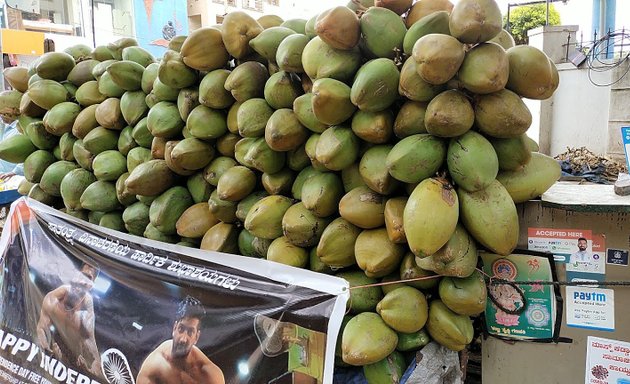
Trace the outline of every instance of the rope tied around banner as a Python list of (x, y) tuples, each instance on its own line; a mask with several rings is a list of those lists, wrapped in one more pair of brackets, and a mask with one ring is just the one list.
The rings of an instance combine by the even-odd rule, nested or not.
[(499, 278), (495, 277), (490, 279), (491, 281), (488, 285), (510, 284), (523, 285), (533, 285), (556, 286), (592, 286), (596, 287), (601, 286), (630, 286), (630, 281), (562, 281), (512, 281), (506, 280)]
[[(495, 276), (491, 276), (478, 268), (477, 269), (487, 281), (487, 288), (488, 296), (494, 305), (506, 313), (512, 315), (519, 315), (524, 312), (528, 301), (525, 293), (520, 286), (551, 286), (555, 287), (564, 286), (630, 286), (630, 281), (611, 281), (605, 282), (589, 281), (514, 281), (505, 279)], [(514, 301), (521, 304), (513, 309), (507, 308), (503, 304), (500, 296), (505, 295), (520, 298)], [(502, 287), (502, 290), (496, 290), (492, 287)]]
[(410, 282), (418, 281), (427, 280), (443, 277), (443, 275), (433, 275), (429, 276), (415, 278), (405, 279), (377, 283), (361, 285), (354, 286), (347, 288), (350, 290), (363, 288), (367, 288), (381, 286), (396, 284)]
[(630, 286), (630, 281), (556, 281), (513, 281), (500, 278), (495, 276), (491, 276), (482, 270), (478, 268), (477, 269), (488, 281), (488, 285), (510, 284), (523, 285), (532, 285), (555, 286), (586, 286), (584, 285), (593, 286)]
[[(433, 275), (429, 276), (415, 278), (403, 279), (392, 281), (383, 282), (370, 284), (360, 285), (349, 287), (347, 290), (360, 289), (373, 287), (377, 287), (415, 281), (429, 280), (439, 278), (444, 276), (442, 275)], [(352, 307), (352, 295), (350, 295), (349, 301), (347, 305), (346, 315), (349, 313)], [(342, 292), (346, 292), (346, 288), (344, 287)]]
[[(572, 286), (583, 286), (587, 285), (594, 286), (630, 286), (630, 281), (605, 281), (601, 282), (595, 281), (518, 281), (512, 281), (489, 275), (481, 269), (477, 268), (475, 269), (484, 276), (488, 282), (488, 285), (510, 284), (523, 285), (537, 285)], [(353, 286), (349, 287), (348, 290), (360, 289), (374, 287), (390, 285), (418, 281), (429, 280), (444, 277), (451, 277), (453, 276), (439, 275), (432, 275), (423, 277), (404, 279), (368, 284)], [(342, 289), (345, 293), (346, 288)]]
[[(512, 281), (489, 275), (480, 268), (475, 269), (482, 274), (487, 282), (489, 297), (493, 303), (506, 313), (515, 315), (522, 313), (526, 305), (514, 310), (503, 308), (498, 299), (497, 300), (489, 289), (493, 286), (503, 286), (507, 285), (511, 287), (516, 295), (520, 296), (523, 303), (527, 302), (526, 296), (522, 289), (518, 287), (520, 285), (537, 286), (630, 286), (630, 281), (603, 281), (605, 282), (592, 281)], [(435, 279), (449, 276), (441, 275), (433, 275), (421, 277), (395, 280), (391, 281), (353, 286), (349, 287), (347, 290), (351, 291), (356, 289), (360, 289), (384, 286), (403, 283)], [(350, 299), (346, 313), (347, 314), (352, 306), (352, 295)], [(346, 288), (342, 290), (345, 292)]]

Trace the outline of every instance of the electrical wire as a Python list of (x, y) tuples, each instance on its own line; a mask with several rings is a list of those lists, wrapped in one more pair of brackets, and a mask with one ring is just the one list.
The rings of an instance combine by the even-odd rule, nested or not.
[[(611, 86), (621, 81), (630, 71), (630, 34), (623, 30), (612, 31), (593, 43), (589, 50), (587, 55), (588, 75), (589, 81), (594, 85), (600, 87), (606, 87)], [(627, 67), (621, 76), (609, 83), (598, 83), (592, 78), (592, 73), (603, 73), (611, 71), (625, 64)], [(606, 57), (611, 51), (614, 55), (616, 45), (621, 42), (620, 46), (623, 47), (625, 41), (629, 42), (628, 47), (628, 52), (624, 54), (621, 51), (622, 56), (616, 59), (610, 60), (601, 60)]]

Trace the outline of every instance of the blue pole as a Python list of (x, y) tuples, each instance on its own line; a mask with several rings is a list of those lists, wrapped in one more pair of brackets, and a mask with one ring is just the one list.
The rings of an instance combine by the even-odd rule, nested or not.
[[(605, 31), (606, 33), (615, 31), (615, 26), (616, 0), (606, 0), (605, 25)], [(614, 57), (614, 53), (615, 49), (614, 45), (611, 45), (607, 51), (606, 58), (611, 59)]]
[(599, 35), (600, 29), (600, 2), (603, 0), (592, 0), (592, 29), (591, 36), (594, 36)]
[[(616, 0), (593, 0), (592, 15), (592, 25), (593, 31), (592, 35), (595, 36), (595, 32), (599, 38), (603, 38), (607, 33), (615, 30), (616, 4)], [(602, 53), (605, 58), (613, 58), (614, 54), (614, 50), (612, 46), (607, 51)], [(601, 13), (603, 8), (604, 14)]]
[(615, 31), (615, 18), (617, 11), (617, 0), (607, 0), (606, 3), (606, 23), (611, 31)]
[(606, 31), (611, 30), (609, 31), (614, 31), (615, 29), (616, 7), (616, 0), (606, 0)]

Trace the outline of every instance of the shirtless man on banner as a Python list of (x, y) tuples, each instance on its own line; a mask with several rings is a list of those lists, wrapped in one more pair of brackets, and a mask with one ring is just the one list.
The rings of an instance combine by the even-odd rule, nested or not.
[(206, 355), (195, 345), (198, 341), (201, 333), (201, 322), (205, 314), (204, 308), (197, 299), (188, 296), (180, 303), (172, 331), (172, 339), (164, 342), (146, 358), (141, 367), (136, 382), (138, 384), (225, 384), (224, 375), (220, 368), (210, 361)]
[(100, 358), (96, 344), (94, 332), (94, 317), (93, 300), (90, 292), (99, 270), (87, 264), (83, 264), (77, 276), (68, 284), (63, 285), (48, 293), (44, 298), (37, 327), (37, 335), (40, 347), (49, 355), (61, 361), (66, 361), (80, 369), (84, 370), (101, 379)]

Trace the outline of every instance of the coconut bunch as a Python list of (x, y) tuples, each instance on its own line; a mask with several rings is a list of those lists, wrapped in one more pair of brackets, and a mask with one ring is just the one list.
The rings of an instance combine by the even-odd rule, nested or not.
[(476, 270), (479, 249), (507, 256), (517, 246), (519, 227), (516, 205), (544, 193), (561, 175), (556, 161), (538, 152), (536, 144), (526, 136), (532, 116), (521, 98), (547, 99), (558, 86), (558, 72), (544, 53), (530, 46), (517, 46), (502, 28), (500, 11), (494, 0), (460, 0), (454, 7), (448, 0), (386, 1), (361, 0), (303, 19), (284, 20), (268, 15), (256, 20), (241, 11), (227, 14), (222, 25), (202, 28), (174, 39), (159, 62), (129, 38), (93, 49), (77, 46), (65, 52), (45, 54), (30, 67), (5, 69), (5, 77), (15, 90), (0, 93), (0, 113), (5, 120), (18, 119), (21, 134), (0, 143), (0, 158), (25, 165), (25, 179), (20, 192), (91, 223), (159, 241), (259, 258), (342, 277), (353, 286), (410, 279), (426, 279), (353, 290), (338, 350), (338, 364), (362, 366), (368, 380), (394, 376), (405, 367), (401, 353), (416, 351), (432, 339), (453, 350), (463, 350), (473, 337), (471, 318), (485, 311), (486, 283)]

